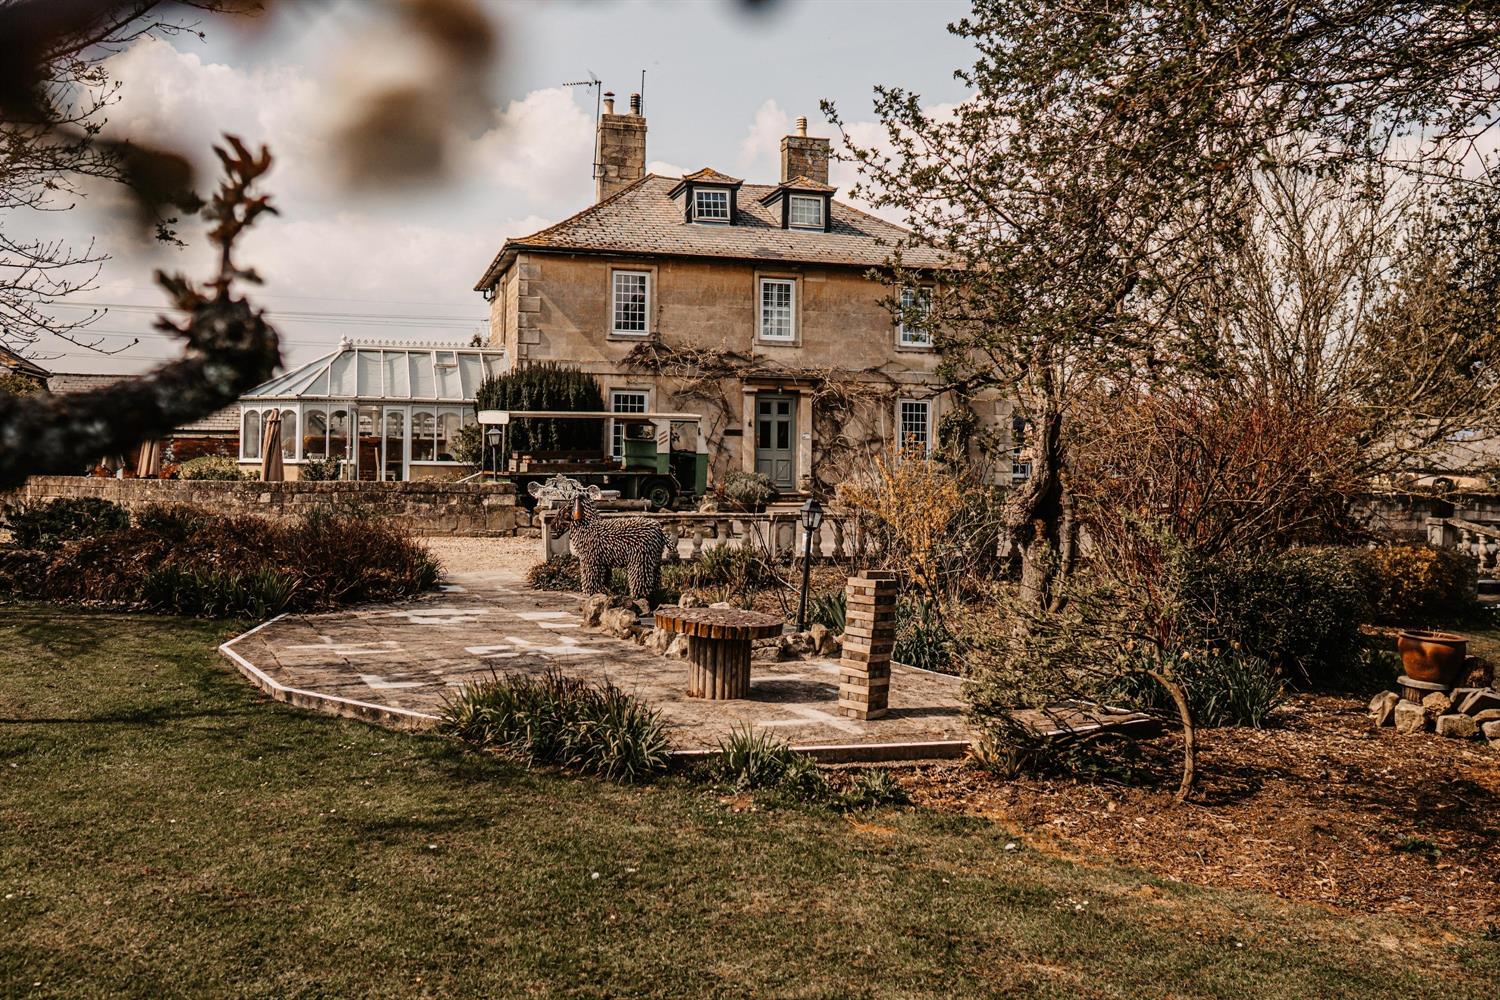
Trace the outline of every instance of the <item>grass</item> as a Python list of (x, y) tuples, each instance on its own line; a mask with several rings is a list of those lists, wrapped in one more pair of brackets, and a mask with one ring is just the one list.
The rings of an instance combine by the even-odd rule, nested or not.
[(1500, 974), (1500, 944), (1414, 922), (1342, 914), (1258, 896), (1173, 884), (1128, 870), (1084, 868), (1039, 852), (981, 819), (890, 808), (843, 817), (821, 809), (747, 810), (677, 778), (642, 789), (530, 771), (449, 745), (267, 703), (218, 659), (213, 647), (235, 629), (221, 623), (11, 606), (0, 610), (0, 995), (70, 997), (518, 996), (1035, 997), (1486, 997)]

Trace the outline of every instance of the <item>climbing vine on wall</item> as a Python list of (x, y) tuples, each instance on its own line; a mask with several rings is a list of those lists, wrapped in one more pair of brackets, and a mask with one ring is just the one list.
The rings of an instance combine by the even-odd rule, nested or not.
[(766, 358), (727, 349), (659, 343), (638, 343), (623, 360), (628, 369), (662, 377), (672, 384), (665, 388), (676, 406), (696, 405), (706, 409), (705, 431), (711, 448), (722, 448), (724, 431), (740, 424), (740, 384), (746, 380), (778, 381), (795, 385), (811, 397), (813, 420), (812, 485), (816, 491), (827, 492), (882, 451), (885, 439), (880, 432), (880, 413), (891, 413), (902, 386), (890, 369), (901, 367), (893, 362), (859, 369), (788, 366)]

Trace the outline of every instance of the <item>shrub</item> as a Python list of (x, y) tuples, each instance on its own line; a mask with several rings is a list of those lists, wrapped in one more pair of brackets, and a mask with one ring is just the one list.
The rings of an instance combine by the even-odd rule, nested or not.
[(721, 545), (703, 549), (696, 558), (664, 568), (663, 584), (669, 582), (679, 589), (701, 588), (710, 589), (722, 588), (734, 593), (747, 594), (779, 582), (773, 570), (754, 548), (740, 545)]
[(665, 770), (669, 762), (669, 743), (660, 714), (607, 682), (598, 686), (551, 670), (539, 675), (517, 674), (499, 676), (464, 689), (444, 710), (440, 731), (476, 746), (493, 749), (531, 764), (553, 764), (623, 782), (645, 781)]
[(301, 481), (337, 481), (343, 479), (344, 460), (336, 457), (304, 459), (298, 474)]
[(10, 530), (14, 543), (23, 548), (53, 550), (67, 542), (116, 531), (129, 525), (129, 514), (117, 504), (98, 498), (85, 497), (26, 502), (5, 505), (3, 509), (5, 526)]
[(832, 791), (822, 773), (811, 758), (792, 750), (789, 744), (763, 731), (758, 732), (746, 725), (734, 728), (728, 738), (720, 741), (717, 753), (709, 765), (709, 773), (715, 781), (742, 791), (759, 790), (774, 790), (783, 797), (805, 802), (823, 801), (831, 796)]
[[(580, 591), (582, 587), (578, 559), (570, 553), (551, 557), (547, 561), (535, 564), (527, 570), (527, 582), (532, 589), (548, 591)], [(616, 568), (611, 574), (609, 593), (622, 595), (629, 593), (628, 576), (625, 570)]]
[(548, 591), (577, 591), (581, 589), (581, 579), (578, 559), (570, 554), (551, 556), (545, 561), (532, 565), (527, 572), (527, 583), (532, 589)]
[(1474, 560), (1458, 551), (1421, 545), (1391, 545), (1358, 551), (1354, 554), (1368, 574), (1369, 600), (1375, 619), (1385, 622), (1413, 625), (1460, 618), (1474, 609), (1477, 567)]
[(178, 478), (185, 480), (243, 481), (253, 479), (253, 475), (240, 469), (234, 458), (222, 455), (206, 455), (183, 462), (178, 467)]
[(743, 511), (756, 511), (778, 498), (779, 492), (771, 479), (763, 474), (738, 470), (732, 470), (716, 481), (712, 491), (722, 506)]
[(897, 629), (892, 658), (900, 663), (932, 671), (954, 673), (953, 653), (955, 641), (930, 599), (902, 600), (897, 607)]
[(846, 595), (843, 588), (816, 593), (809, 596), (807, 614), (807, 619), (810, 624), (822, 624), (835, 633), (842, 632), (846, 625)]
[[(1182, 683), (1195, 723), (1205, 727), (1244, 726), (1262, 729), (1271, 711), (1284, 700), (1282, 683), (1275, 668), (1264, 659), (1233, 650), (1208, 652), (1194, 656), (1174, 655), (1161, 665)], [(1176, 707), (1166, 690), (1144, 670), (1119, 674), (1101, 693), (1102, 700), (1138, 709), (1172, 714)]]
[(142, 602), (149, 608), (159, 612), (192, 616), (269, 618), (285, 610), (295, 593), (296, 583), (293, 578), (263, 566), (243, 572), (226, 572), (211, 568), (165, 566), (149, 570), (142, 581)]
[[(504, 374), (485, 379), (476, 390), (476, 409), (555, 411), (603, 411), (607, 409), (597, 379), (577, 368), (549, 362), (524, 365)], [(549, 451), (598, 451), (603, 434), (603, 420), (565, 419), (551, 420), (513, 420), (507, 427), (507, 450), (514, 453)]]
[(897, 806), (909, 804), (910, 800), (906, 791), (889, 771), (881, 768), (871, 768), (859, 772), (851, 784), (842, 794), (842, 805), (849, 809), (872, 809), (882, 806)]
[(1313, 687), (1346, 687), (1363, 672), (1364, 660), (1359, 626), (1369, 619), (1368, 578), (1349, 549), (1328, 547), (1296, 549), (1268, 557), (1226, 557), (1198, 562), (1188, 569), (1185, 585), (1185, 632), (1214, 649), (1236, 648), (1270, 662), (1294, 682)]
[(201, 509), (157, 507), (142, 509), (135, 524), (77, 540), (54, 552), (34, 555), (23, 573), (15, 570), (0, 580), (11, 592), (47, 600), (205, 616), (262, 614), (285, 610), (319, 610), (361, 602), (408, 597), (435, 584), (439, 570), (427, 550), (388, 522), (345, 514), (315, 513), (296, 521), (274, 522), (248, 515), (228, 516)]

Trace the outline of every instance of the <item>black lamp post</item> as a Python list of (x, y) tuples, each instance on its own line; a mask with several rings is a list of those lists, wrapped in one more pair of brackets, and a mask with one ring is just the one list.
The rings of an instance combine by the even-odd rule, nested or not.
[(498, 426), (491, 426), (486, 432), (492, 477), (492, 481), (498, 478), (498, 455), (497, 450), (501, 440), (502, 432)]
[(797, 632), (806, 631), (806, 613), (813, 539), (821, 524), (823, 516), (823, 511), (818, 499), (810, 497), (801, 508), (801, 518), (805, 533), (802, 581), (797, 620)]

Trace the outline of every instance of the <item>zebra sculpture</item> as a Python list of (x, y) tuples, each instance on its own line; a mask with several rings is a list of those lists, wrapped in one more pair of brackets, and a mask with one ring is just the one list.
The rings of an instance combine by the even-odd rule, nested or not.
[(527, 491), (540, 501), (550, 502), (555, 512), (553, 523), (570, 534), (569, 548), (579, 561), (581, 585), (586, 594), (607, 593), (612, 570), (617, 567), (626, 569), (631, 598), (649, 599), (659, 584), (661, 558), (668, 543), (667, 535), (658, 524), (645, 517), (605, 518), (599, 514), (596, 503), (600, 496), (600, 488), (592, 485), (585, 487), (577, 481), (563, 476), (555, 476), (545, 484), (531, 482)]

